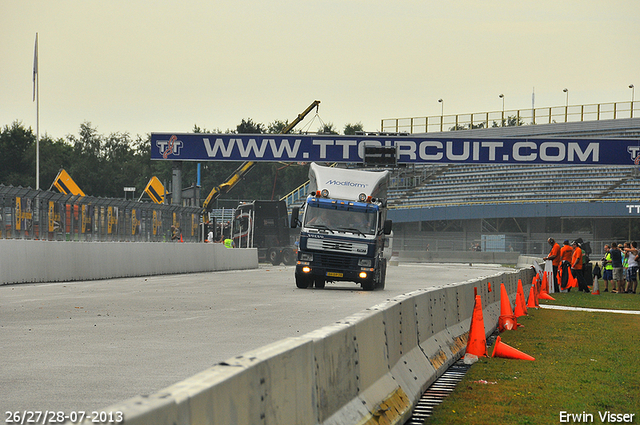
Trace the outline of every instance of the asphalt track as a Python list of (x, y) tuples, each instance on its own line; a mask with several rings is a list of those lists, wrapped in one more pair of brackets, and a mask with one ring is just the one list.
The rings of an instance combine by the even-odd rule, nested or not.
[(418, 289), (493, 275), (505, 270), (496, 265), (424, 264), (388, 267), (386, 288), (382, 291), (365, 292), (353, 283), (328, 284), (324, 290), (297, 289), (293, 282), (293, 267), (261, 267), (255, 270), (189, 274), (60, 283), (0, 285), (0, 412), (6, 420), (8, 411), (51, 410), (68, 412), (98, 410), (137, 395), (150, 394), (193, 375), (215, 364), (245, 352), (287, 337), (300, 336), (394, 297)]

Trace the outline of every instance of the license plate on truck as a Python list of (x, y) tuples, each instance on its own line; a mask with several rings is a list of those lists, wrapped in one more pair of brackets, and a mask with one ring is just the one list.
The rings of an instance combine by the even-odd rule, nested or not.
[(343, 277), (343, 273), (333, 272), (328, 272), (325, 274), (329, 277)]

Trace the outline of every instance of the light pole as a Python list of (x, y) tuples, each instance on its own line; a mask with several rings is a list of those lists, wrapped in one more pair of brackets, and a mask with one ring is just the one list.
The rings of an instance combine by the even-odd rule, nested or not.
[(504, 104), (504, 94), (500, 94), (499, 97), (500, 98), (502, 99), (502, 127), (506, 126), (505, 125), (505, 120), (504, 111), (505, 113)]
[(634, 84), (630, 84), (629, 87), (632, 91), (631, 108), (631, 118), (633, 118), (634, 107), (635, 95), (635, 89)]
[(443, 113), (444, 103), (442, 98), (441, 97), (438, 101), (440, 104), (441, 102), (441, 123), (440, 127), (441, 133), (443, 130)]
[(563, 92), (566, 93), (565, 110), (565, 122), (567, 122), (568, 118), (568, 100), (569, 92), (567, 88), (565, 88), (564, 87)]

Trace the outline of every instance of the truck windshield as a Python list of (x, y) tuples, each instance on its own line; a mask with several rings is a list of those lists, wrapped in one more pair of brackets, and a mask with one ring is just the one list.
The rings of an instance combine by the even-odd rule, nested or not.
[(376, 211), (367, 212), (363, 211), (329, 209), (308, 205), (305, 213), (304, 222), (304, 227), (316, 228), (321, 229), (346, 231), (368, 235), (376, 233)]

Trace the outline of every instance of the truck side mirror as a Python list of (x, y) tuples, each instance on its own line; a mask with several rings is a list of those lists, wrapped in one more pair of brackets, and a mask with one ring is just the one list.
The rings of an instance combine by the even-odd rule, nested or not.
[(384, 234), (387, 235), (391, 234), (392, 228), (392, 220), (385, 220), (384, 224), (383, 229)]
[(292, 228), (296, 228), (300, 224), (299, 219), (299, 207), (294, 207), (292, 210), (290, 227)]

